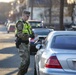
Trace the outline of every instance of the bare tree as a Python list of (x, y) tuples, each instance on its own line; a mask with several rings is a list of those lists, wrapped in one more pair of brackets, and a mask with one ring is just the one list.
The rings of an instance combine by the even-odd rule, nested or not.
[(64, 12), (63, 14), (64, 10), (64, 0), (60, 0), (60, 23), (59, 30), (64, 30), (65, 29), (63, 23), (63, 16)]

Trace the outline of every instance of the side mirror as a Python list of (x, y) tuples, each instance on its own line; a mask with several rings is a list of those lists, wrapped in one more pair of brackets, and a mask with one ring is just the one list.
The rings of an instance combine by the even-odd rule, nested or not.
[(36, 46), (36, 50), (37, 48), (38, 50), (42, 48), (42, 44), (37, 44)]

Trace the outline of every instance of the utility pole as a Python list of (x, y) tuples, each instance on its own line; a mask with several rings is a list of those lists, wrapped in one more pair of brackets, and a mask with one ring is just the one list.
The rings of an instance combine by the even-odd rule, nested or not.
[(60, 21), (59, 28), (60, 30), (64, 30), (65, 29), (64, 26), (63, 21), (64, 15), (63, 17), (64, 11), (64, 0), (60, 0)]
[[(33, 20), (33, 8), (34, 0), (32, 0), (31, 4), (31, 20)], [(30, 1), (31, 1), (31, 0), (30, 0)]]
[(72, 12), (71, 17), (72, 15), (71, 20), (72, 18), (72, 23), (74, 23), (74, 13), (75, 1), (72, 5)]
[(49, 8), (50, 6), (49, 11), (49, 23), (52, 27), (51, 22), (52, 15), (51, 17), (51, 15), (52, 11), (51, 13), (52, 5), (52, 0), (50, 0)]

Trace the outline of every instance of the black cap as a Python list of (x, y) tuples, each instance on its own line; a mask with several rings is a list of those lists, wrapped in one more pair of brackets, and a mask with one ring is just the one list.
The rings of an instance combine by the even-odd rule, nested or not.
[(26, 10), (22, 10), (24, 11), (22, 13), (30, 15), (30, 12)]

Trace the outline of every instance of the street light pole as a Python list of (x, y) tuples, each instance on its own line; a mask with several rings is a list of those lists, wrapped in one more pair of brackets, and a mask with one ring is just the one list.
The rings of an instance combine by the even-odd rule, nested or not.
[(65, 29), (64, 26), (63, 21), (64, 15), (63, 17), (64, 12), (63, 14), (64, 10), (64, 0), (60, 0), (60, 23), (59, 28), (60, 30), (64, 30)]
[(34, 0), (32, 0), (31, 5), (31, 21), (33, 18), (33, 8)]
[(52, 0), (50, 0), (50, 3), (49, 8), (50, 6), (49, 11), (49, 25), (52, 26), (51, 24), (51, 20), (52, 16), (51, 15), (52, 11), (51, 13), (52, 5)]
[(74, 9), (75, 3), (73, 3), (72, 6), (72, 16), (71, 14), (72, 18), (71, 16), (72, 22), (73, 24), (74, 22)]

